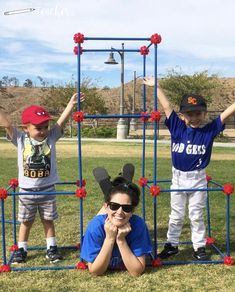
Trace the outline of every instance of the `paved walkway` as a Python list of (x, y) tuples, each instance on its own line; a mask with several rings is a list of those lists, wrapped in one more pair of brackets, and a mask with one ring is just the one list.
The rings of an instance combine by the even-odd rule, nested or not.
[[(105, 142), (127, 143), (141, 143), (144, 141), (141, 139), (122, 139), (118, 140), (115, 138), (83, 138), (80, 140), (84, 141), (88, 141)], [(219, 142), (215, 142), (214, 141), (213, 146), (216, 147), (235, 148), (235, 143), (225, 142), (226, 143)], [(169, 139), (163, 139), (157, 140), (157, 144), (165, 144), (170, 145), (170, 137), (169, 135)], [(77, 141), (77, 138), (75, 137), (73, 138), (61, 138), (60, 141)], [(146, 144), (153, 144), (154, 142), (153, 140), (147, 139), (146, 140)], [(6, 140), (6, 138), (4, 137), (0, 137), (0, 140)]]
[[(118, 140), (114, 138), (83, 138), (80, 140), (85, 141), (89, 141), (104, 142), (108, 142), (125, 143), (141, 143), (143, 142), (142, 139), (122, 139)], [(235, 148), (235, 143), (231, 143), (227, 142), (226, 143), (218, 142), (214, 142), (214, 147), (220, 147), (231, 148)], [(160, 144), (165, 144), (170, 145), (170, 140), (158, 140), (157, 143)], [(75, 141), (78, 139), (76, 138), (62, 138), (59, 140), (64, 141)], [(155, 142), (152, 140), (148, 140), (147, 138), (146, 143), (147, 144), (152, 144)]]

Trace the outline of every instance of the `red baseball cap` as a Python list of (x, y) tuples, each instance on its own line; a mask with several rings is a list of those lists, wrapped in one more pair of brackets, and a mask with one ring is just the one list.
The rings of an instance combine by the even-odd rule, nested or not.
[(40, 124), (47, 121), (51, 120), (52, 118), (49, 114), (43, 107), (35, 105), (34, 105), (27, 107), (22, 113), (22, 123), (25, 124), (30, 123), (36, 125)]

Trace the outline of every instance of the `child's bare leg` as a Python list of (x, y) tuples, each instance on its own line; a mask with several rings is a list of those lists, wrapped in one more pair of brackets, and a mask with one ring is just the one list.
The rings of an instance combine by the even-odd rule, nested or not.
[(46, 238), (53, 237), (55, 237), (55, 229), (53, 220), (49, 220), (41, 219), (44, 229), (45, 235)]
[(34, 220), (29, 221), (23, 222), (20, 224), (19, 235), (19, 242), (27, 242), (28, 240), (30, 231), (33, 224)]

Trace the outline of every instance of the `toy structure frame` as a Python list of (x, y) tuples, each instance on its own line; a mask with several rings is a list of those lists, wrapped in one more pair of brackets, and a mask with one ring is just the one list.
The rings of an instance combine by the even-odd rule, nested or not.
[[(75, 191), (67, 192), (63, 191), (59, 192), (40, 192), (37, 194), (60, 195), (73, 195), (77, 196), (79, 200), (80, 218), (80, 238), (83, 238), (83, 201), (86, 195), (85, 182), (83, 178), (82, 171), (81, 123), (83, 119), (122, 118), (139, 118), (142, 122), (142, 172), (139, 181), (142, 192), (142, 216), (144, 220), (146, 219), (145, 206), (145, 197), (147, 188), (153, 197), (153, 216), (154, 220), (153, 245), (153, 252), (151, 256), (151, 266), (156, 267), (163, 265), (168, 265), (187, 264), (191, 263), (198, 264), (214, 264), (223, 263), (227, 265), (233, 265), (234, 261), (230, 254), (230, 196), (233, 191), (233, 186), (229, 184), (222, 185), (212, 180), (211, 177), (207, 176), (208, 186), (206, 189), (182, 189), (182, 191), (197, 191), (199, 190), (207, 192), (207, 227), (208, 231), (207, 244), (210, 245), (217, 251), (221, 258), (220, 260), (196, 261), (162, 261), (158, 258), (157, 223), (157, 214), (158, 196), (162, 193), (169, 193), (179, 190), (166, 189), (162, 190), (159, 185), (162, 183), (170, 183), (172, 180), (157, 180), (157, 142), (158, 122), (160, 118), (160, 114), (157, 109), (157, 87), (155, 83), (154, 90), (154, 99), (153, 112), (147, 113), (146, 96), (146, 89), (144, 84), (142, 91), (142, 112), (138, 114), (108, 115), (85, 115), (80, 110), (80, 101), (78, 97), (77, 112), (74, 113), (73, 118), (77, 123), (78, 139), (78, 180), (75, 182), (61, 182), (57, 184), (70, 184), (78, 187)], [(0, 272), (4, 272), (30, 270), (49, 270), (72, 269), (85, 269), (86, 265), (81, 261), (74, 265), (70, 266), (57, 266), (20, 268), (12, 267), (11, 262), (13, 253), (17, 248), (17, 238), (16, 233), (17, 229), (16, 210), (16, 197), (22, 193), (16, 191), (18, 184), (17, 179), (11, 179), (7, 188), (0, 189), (1, 212), (2, 238), (2, 245), (3, 263), (0, 267)], [(74, 48), (74, 52), (77, 56), (77, 83), (78, 85), (77, 92), (80, 93), (81, 78), (81, 57), (83, 53), (90, 52), (110, 52), (114, 50), (113, 48), (109, 49), (83, 49), (81, 45), (84, 41), (140, 41), (149, 42), (149, 44), (138, 49), (121, 49), (123, 53), (129, 52), (140, 53), (143, 59), (143, 70), (142, 75), (146, 77), (146, 58), (149, 52), (149, 47), (154, 46), (154, 72), (155, 80), (157, 80), (157, 53), (158, 45), (161, 41), (160, 35), (154, 34), (149, 38), (139, 38), (85, 37), (80, 33), (74, 34), (74, 40), (77, 45)], [(225, 212), (226, 222), (226, 251), (224, 254), (215, 244), (215, 240), (211, 235), (211, 227), (209, 195), (213, 191), (222, 191), (226, 196), (226, 208)], [(153, 180), (149, 181), (146, 177), (145, 155), (146, 131), (148, 119), (153, 123), (154, 140), (153, 143)], [(7, 259), (5, 232), (6, 232), (5, 224), (12, 224), (13, 228), (13, 244), (10, 249), (11, 253), (10, 258)], [(8, 197), (12, 197), (12, 220), (5, 219), (4, 204), (4, 200)], [(73, 246), (58, 247), (61, 248), (78, 249), (80, 244)], [(46, 249), (46, 247), (29, 247), (29, 250), (42, 249)], [(180, 242), (180, 244), (191, 244), (191, 242)], [(209, 188), (209, 183), (213, 186)], [(26, 193), (29, 195), (35, 193)]]

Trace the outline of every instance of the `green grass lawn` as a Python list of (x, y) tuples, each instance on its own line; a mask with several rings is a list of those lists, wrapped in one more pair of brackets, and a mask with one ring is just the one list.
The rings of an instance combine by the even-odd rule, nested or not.
[[(187, 291), (191, 290), (202, 291), (235, 291), (235, 266), (215, 265), (192, 265), (166, 265), (160, 268), (147, 267), (145, 274), (138, 278), (133, 278), (126, 272), (107, 272), (103, 277), (93, 277), (88, 271), (76, 270), (42, 271), (31, 271), (4, 273), (0, 274), (0, 291), (127, 291)], [(92, 175), (92, 170), (97, 166), (105, 166), (112, 177), (116, 176), (124, 163), (131, 162), (136, 166), (135, 183), (141, 175), (141, 146), (129, 143), (115, 144), (115, 148), (119, 148), (128, 154), (134, 147), (138, 148), (139, 156), (113, 156), (106, 152), (101, 155), (85, 154), (82, 160), (83, 170), (83, 176), (87, 182), (87, 196), (83, 202), (83, 223), (84, 231), (89, 220), (96, 214), (103, 202), (103, 196)], [(73, 196), (58, 196), (58, 209), (60, 217), (56, 222), (57, 239), (59, 246), (76, 245), (80, 242), (80, 200)], [(225, 234), (226, 229), (225, 218), (225, 195), (221, 192), (210, 192), (211, 229), (212, 236), (216, 238), (218, 247), (225, 252)], [(207, 172), (216, 181), (220, 183), (230, 182), (234, 184), (235, 178), (234, 172), (235, 166), (235, 160), (212, 160)], [(170, 209), (169, 202), (169, 193), (162, 193), (157, 199), (157, 224), (159, 251), (165, 240)], [(78, 173), (78, 164), (76, 155), (66, 154), (62, 151), (58, 153), (58, 168), (61, 181), (76, 181)], [(16, 153), (10, 149), (8, 154), (6, 149), (1, 153), (0, 174), (0, 188), (5, 187), (10, 179), (17, 176), (17, 168)], [(29, 242), (29, 246), (45, 246), (43, 230), (40, 222), (37, 218), (32, 229)], [(37, 251), (33, 250), (28, 252), (28, 260), (24, 267), (48, 266), (45, 257), (45, 251)], [(171, 162), (169, 158), (158, 158), (157, 169), (158, 179), (171, 179)], [(147, 191), (145, 198), (146, 210), (146, 220), (152, 236), (154, 227), (153, 216), (153, 199)], [(235, 201), (233, 193), (231, 197), (231, 254), (235, 259)], [(63, 250), (64, 261), (56, 265), (74, 266), (79, 260), (79, 251)], [(179, 261), (191, 261), (192, 245), (180, 245), (181, 252), (172, 260)], [(9, 247), (13, 244), (12, 225), (7, 223), (6, 227), (7, 253), (9, 257)], [(181, 241), (190, 241), (190, 224), (186, 215)], [(153, 176), (153, 157), (147, 157), (145, 165), (146, 175), (150, 180)], [(11, 219), (11, 197), (5, 201), (5, 214), (7, 219)], [(233, 154), (235, 149), (227, 148), (215, 148), (214, 153), (222, 153)], [(218, 254), (209, 246), (208, 251), (212, 259), (219, 259)], [(75, 191), (74, 186), (58, 186), (58, 190)], [(66, 147), (68, 153), (72, 143), (58, 142)], [(159, 184), (162, 189), (169, 189), (170, 183)], [(160, 146), (160, 151), (168, 151), (170, 146)], [(97, 147), (97, 142), (87, 142), (92, 147)], [(141, 203), (136, 213), (142, 215)], [(2, 265), (2, 247), (1, 247), (0, 260)], [(147, 150), (154, 146), (148, 145)], [(100, 147), (105, 147), (101, 142)]]

